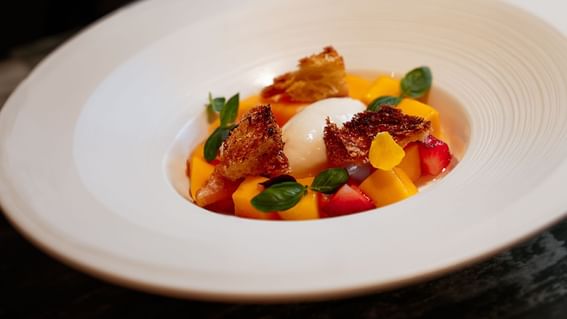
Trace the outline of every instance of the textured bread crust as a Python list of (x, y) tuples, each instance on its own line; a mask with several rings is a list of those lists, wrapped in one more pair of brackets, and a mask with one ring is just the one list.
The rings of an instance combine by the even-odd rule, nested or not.
[(331, 97), (341, 97), (348, 96), (348, 87), (346, 81), (346, 73), (343, 59), (333, 47), (329, 46), (324, 48), (322, 52), (308, 57), (302, 58), (299, 62), (297, 71), (286, 73), (275, 78), (273, 84), (263, 89), (260, 95), (266, 100), (272, 102), (298, 102), (309, 103)]
[(376, 134), (383, 131), (389, 132), (399, 145), (404, 146), (411, 142), (423, 140), (430, 132), (431, 123), (422, 118), (403, 114), (399, 109), (385, 105), (377, 112), (362, 112), (355, 115), (351, 121), (344, 123), (343, 127), (339, 128), (336, 124), (327, 119), (327, 124), (324, 130), (324, 139), (328, 160), (332, 166), (341, 166), (347, 164), (359, 164), (368, 162), (368, 155), (371, 143)]
[(208, 205), (226, 198), (234, 192), (242, 179), (247, 176), (263, 176), (272, 177), (289, 173), (289, 162), (283, 151), (283, 144), (281, 129), (277, 124), (269, 105), (255, 107), (245, 114), (236, 128), (232, 130), (230, 134), (221, 146), (219, 163), (211, 176), (203, 187), (197, 191), (195, 200), (198, 205), (203, 206)]
[(255, 107), (246, 114), (222, 145), (220, 152), (220, 164), (216, 166), (216, 171), (221, 175), (233, 181), (248, 176), (266, 176), (271, 177), (287, 173), (289, 170), (289, 165), (288, 160), (283, 151), (282, 133), (280, 128), (277, 124), (274, 116), (269, 105), (265, 105)]

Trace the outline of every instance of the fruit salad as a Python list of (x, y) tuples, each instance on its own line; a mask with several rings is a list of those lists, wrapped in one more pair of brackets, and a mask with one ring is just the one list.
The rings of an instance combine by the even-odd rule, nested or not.
[(431, 70), (424, 66), (413, 69), (400, 78), (380, 76), (372, 80), (346, 72), (343, 57), (332, 47), (325, 47), (322, 52), (301, 59), (296, 70), (277, 77), (257, 95), (251, 96), (241, 101), (238, 93), (229, 98), (209, 96), (207, 108), (211, 122), (207, 139), (193, 150), (187, 162), (190, 184), (189, 195), (195, 204), (214, 212), (255, 219), (272, 220), (305, 220), (347, 215), (366, 211), (392, 204), (412, 196), (426, 183), (441, 176), (448, 168), (453, 160), (448, 144), (444, 141), (439, 112), (427, 102), (432, 82)]

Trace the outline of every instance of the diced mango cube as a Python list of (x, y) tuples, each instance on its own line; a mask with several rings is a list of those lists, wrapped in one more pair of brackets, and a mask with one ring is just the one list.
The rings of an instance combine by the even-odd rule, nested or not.
[(387, 76), (380, 76), (372, 83), (363, 98), (363, 103), (368, 104), (374, 100), (379, 97), (386, 96), (400, 96), (400, 80)]
[(210, 123), (208, 127), (208, 133), (212, 133), (214, 130), (220, 126), (220, 120), (218, 117)]
[(263, 190), (260, 184), (268, 179), (264, 177), (254, 176), (250, 176), (245, 178), (243, 182), (239, 186), (236, 191), (231, 195), (234, 203), (234, 209), (235, 215), (242, 217), (256, 219), (279, 219), (279, 215), (275, 212), (270, 212), (266, 213), (256, 209), (251, 203), (252, 198), (259, 194)]
[(360, 185), (360, 189), (371, 198), (377, 207), (379, 207), (394, 203), (411, 196), (417, 193), (417, 189), (411, 180), (404, 171), (398, 168), (389, 171), (377, 170), (364, 180)]
[(405, 147), (405, 156), (402, 161), (397, 167), (403, 170), (414, 183), (421, 177), (421, 163), (418, 146), (416, 143), (412, 143)]
[(370, 81), (362, 77), (350, 74), (347, 74), (346, 79), (347, 86), (349, 91), (349, 96), (354, 99), (362, 100), (367, 92), (370, 86)]
[(198, 190), (205, 185), (206, 182), (214, 170), (214, 166), (205, 160), (204, 155), (204, 144), (200, 144), (194, 151), (190, 158), (189, 163), (189, 171), (190, 189), (190, 193), (193, 199), (195, 199), (195, 195)]
[(425, 119), (431, 122), (432, 134), (440, 139), (441, 135), (441, 129), (439, 112), (434, 108), (426, 104), (413, 99), (404, 98), (398, 106), (403, 113), (408, 115), (417, 116)]
[(260, 95), (253, 95), (241, 100), (240, 99), (239, 108), (239, 116), (240, 116), (256, 106), (262, 104)]
[[(284, 125), (290, 119), (298, 113), (305, 108), (306, 104), (302, 103), (270, 103), (273, 114), (277, 123), (280, 127)], [(267, 102), (262, 104), (268, 104)]]
[[(287, 210), (278, 212), (280, 217), (285, 220), (302, 220), (317, 219), (320, 217), (318, 208), (317, 193), (311, 190), (308, 190), (306, 195), (293, 207)], [(314, 178), (312, 177), (308, 177), (306, 178), (298, 179), (297, 182), (303, 185), (310, 186)]]

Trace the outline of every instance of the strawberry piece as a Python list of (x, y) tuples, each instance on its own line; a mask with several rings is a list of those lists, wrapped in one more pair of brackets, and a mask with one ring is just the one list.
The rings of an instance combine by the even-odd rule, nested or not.
[(324, 200), (324, 207), (321, 208), (330, 216), (337, 216), (350, 214), (376, 208), (371, 199), (360, 190), (357, 186), (345, 184), (334, 194), (328, 199)]
[(318, 206), (320, 210), (326, 211), (332, 197), (332, 195), (330, 194), (321, 193), (317, 192), (317, 194)]
[(333, 195), (332, 194), (328, 194), (322, 193), (317, 192), (317, 196), (318, 206), (320, 218), (331, 217), (327, 212), (327, 208)]
[(452, 157), (447, 144), (431, 135), (429, 135), (424, 141), (418, 143), (418, 148), (421, 161), (421, 167), (422, 175), (430, 175), (437, 176), (449, 166)]

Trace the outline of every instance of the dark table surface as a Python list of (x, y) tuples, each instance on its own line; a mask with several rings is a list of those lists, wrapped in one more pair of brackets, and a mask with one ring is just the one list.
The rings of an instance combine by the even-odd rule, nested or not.
[[(0, 318), (245, 318), (490, 318), (567, 318), (567, 219), (523, 243), (486, 261), (476, 265), (431, 281), (388, 292), (323, 302), (276, 305), (230, 304), (175, 299), (139, 292), (104, 282), (70, 268), (44, 254), (20, 236), (0, 213)], [(12, 51), (8, 58), (0, 61), (0, 106), (9, 94), (41, 58), (67, 37), (62, 35), (39, 41)]]

